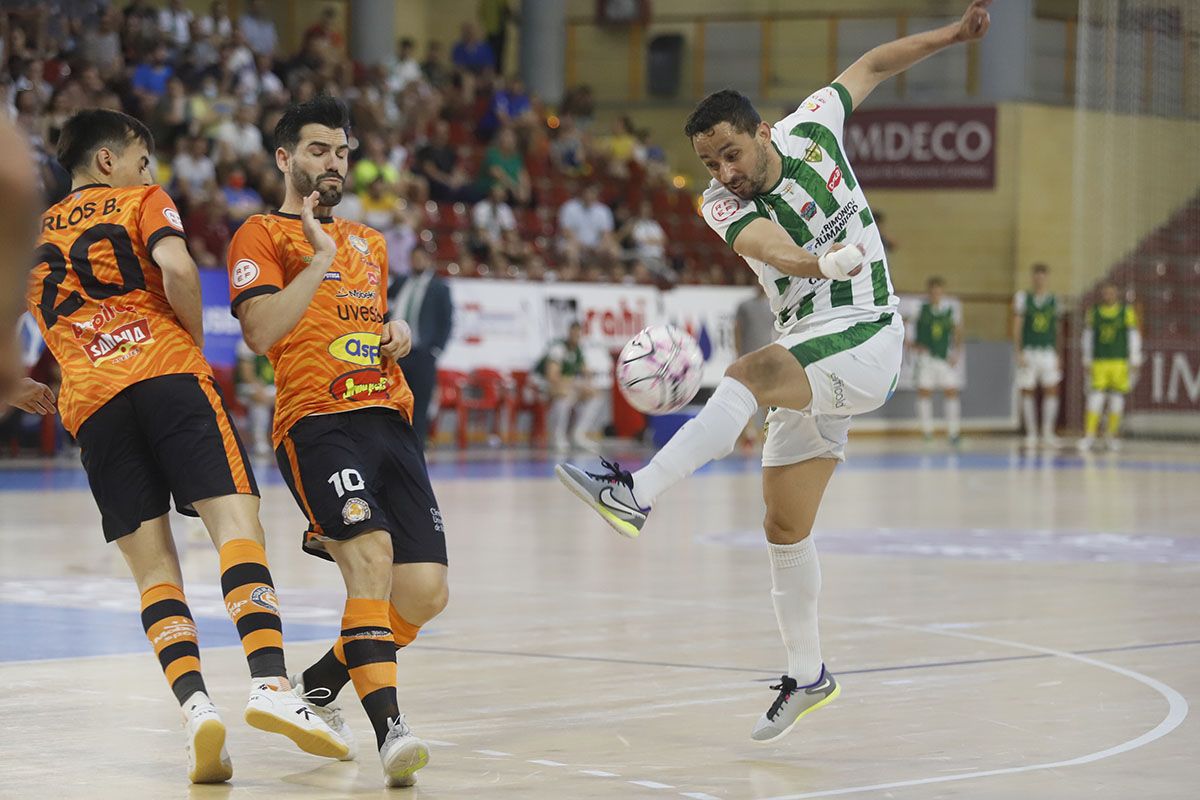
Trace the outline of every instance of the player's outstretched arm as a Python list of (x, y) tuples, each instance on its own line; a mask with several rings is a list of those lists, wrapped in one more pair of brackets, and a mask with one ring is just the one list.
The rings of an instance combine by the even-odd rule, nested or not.
[(987, 9), (992, 0), (973, 0), (959, 21), (934, 30), (908, 36), (879, 46), (869, 51), (844, 71), (835, 81), (849, 90), (854, 107), (860, 105), (879, 84), (891, 77), (904, 71), (933, 54), (954, 44), (979, 40), (985, 35), (991, 22)]
[(202, 304), (198, 270), (187, 248), (186, 240), (176, 236), (166, 236), (154, 246), (151, 255), (163, 273), (163, 286), (168, 301), (180, 322), (199, 347), (203, 347), (204, 341)]
[(858, 245), (847, 248), (839, 244), (833, 245), (828, 253), (818, 258), (795, 243), (785, 229), (775, 222), (764, 218), (758, 218), (747, 224), (734, 240), (733, 248), (739, 255), (767, 263), (786, 274), (802, 277), (844, 280), (858, 274), (863, 261), (863, 252)]

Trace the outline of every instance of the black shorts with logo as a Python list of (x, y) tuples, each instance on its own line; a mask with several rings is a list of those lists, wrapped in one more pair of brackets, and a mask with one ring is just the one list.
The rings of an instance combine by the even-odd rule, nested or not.
[(109, 543), (136, 530), (142, 523), (168, 513), (172, 495), (178, 512), (198, 517), (192, 505), (195, 501), (232, 494), (259, 494), (247, 455), (216, 382), (209, 375), (171, 374), (131, 384), (91, 415), (80, 427), (77, 438), (81, 446), (81, 458), (93, 495), (101, 513), (104, 536)]
[(344, 541), (369, 530), (386, 530), (392, 538), (394, 563), (448, 562), (441, 514), (429, 480), (423, 449), (410, 423), (397, 411), (383, 408), (367, 408), (341, 413), (308, 416), (293, 425), (276, 451), (277, 461), (286, 483), (309, 522), (303, 545), (306, 552), (331, 560), (323, 541)]

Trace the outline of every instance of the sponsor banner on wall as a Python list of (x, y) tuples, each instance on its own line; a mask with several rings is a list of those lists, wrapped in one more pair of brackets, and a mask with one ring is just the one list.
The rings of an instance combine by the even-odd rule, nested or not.
[(1134, 396), (1132, 406), (1142, 410), (1193, 412), (1200, 410), (1200, 353), (1194, 344), (1180, 342), (1173, 346), (1167, 342), (1155, 342), (1151, 339), (1147, 347), (1147, 356), (1133, 388)]
[(706, 357), (705, 386), (714, 386), (736, 355), (733, 350), (732, 321), (737, 305), (756, 290), (736, 287), (688, 287), (662, 292), (653, 287), (604, 284), (548, 283), (522, 283), (476, 279), (451, 279), (449, 283), (455, 308), (455, 323), (451, 341), (439, 363), (440, 368), (467, 371), (483, 367), (504, 370), (530, 370), (545, 352), (550, 342), (564, 337), (572, 320), (581, 322), (588, 364), (599, 373), (599, 365), (616, 353), (636, 333), (648, 325), (672, 321), (695, 335)]
[(238, 320), (232, 316), (230, 309), (228, 277), (224, 270), (199, 270), (205, 340), (203, 354), (212, 366), (220, 368), (233, 368), (236, 364), (236, 348), (242, 334)]
[(856, 111), (847, 122), (844, 137), (847, 154), (855, 175), (865, 188), (932, 189), (990, 189), (995, 187), (996, 136), (996, 107), (955, 107), (951, 108), (899, 108)]

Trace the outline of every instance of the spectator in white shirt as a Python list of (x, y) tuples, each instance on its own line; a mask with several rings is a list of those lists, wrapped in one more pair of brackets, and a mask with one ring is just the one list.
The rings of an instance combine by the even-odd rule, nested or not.
[(186, 142), (171, 164), (175, 182), (182, 190), (190, 194), (199, 195), (216, 184), (216, 173), (215, 164), (208, 155), (208, 140), (202, 136), (195, 136)]
[(589, 184), (583, 189), (581, 197), (573, 197), (560, 208), (558, 216), (558, 229), (562, 253), (570, 266), (578, 266), (582, 263), (602, 262), (606, 264), (612, 264), (619, 256), (619, 246), (614, 235), (614, 219), (611, 209), (599, 200), (599, 187), (595, 184)]
[(625, 252), (626, 260), (640, 260), (652, 270), (658, 272), (665, 268), (666, 247), (667, 241), (664, 229), (653, 217), (652, 203), (644, 199), (639, 206), (639, 213), (628, 220), (617, 235), (618, 240), (631, 245)]
[(200, 33), (205, 37), (216, 36), (222, 39), (228, 38), (233, 33), (233, 26), (227, 12), (226, 3), (222, 0), (214, 0), (210, 7), (210, 13), (198, 19)]
[(214, 137), (222, 148), (221, 160), (247, 159), (263, 155), (264, 149), (262, 133), (257, 124), (258, 106), (245, 103), (239, 106), (233, 119), (227, 119), (214, 130)]
[(393, 93), (402, 92), (410, 83), (424, 79), (420, 64), (415, 59), (415, 42), (410, 38), (404, 38), (399, 41), (397, 59), (389, 71), (387, 82), (388, 90)]
[(274, 55), (278, 42), (278, 36), (274, 21), (269, 17), (263, 0), (250, 0), (248, 9), (239, 19), (239, 29), (244, 36), (247, 44), (255, 54), (264, 55)]
[(237, 92), (242, 102), (261, 106), (277, 104), (286, 104), (288, 94), (285, 85), (272, 68), (272, 60), (269, 55), (255, 55), (255, 70), (245, 70), (240, 74)]
[(188, 46), (191, 40), (191, 25), (193, 14), (185, 5), (184, 0), (170, 0), (168, 7), (161, 10), (159, 14), (159, 27), (165, 36), (169, 44), (177, 51), (181, 51)]
[(519, 237), (517, 221), (513, 211), (506, 201), (506, 189), (499, 183), (493, 185), (487, 198), (475, 205), (472, 211), (472, 226), (471, 247), (476, 257), (488, 263), (500, 273), (513, 262), (521, 263), (529, 256), (529, 246)]

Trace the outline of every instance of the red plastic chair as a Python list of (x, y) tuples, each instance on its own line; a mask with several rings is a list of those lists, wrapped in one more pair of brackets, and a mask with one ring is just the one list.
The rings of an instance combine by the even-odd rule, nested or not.
[(434, 441), (438, 429), (440, 417), (446, 412), (452, 412), (458, 416), (461, 407), (463, 395), (463, 389), (469, 377), (464, 372), (449, 370), (439, 370), (437, 375), (438, 387), (438, 397), (437, 410), (434, 416), (430, 419), (428, 435), (430, 441)]
[(457, 443), (460, 449), (466, 449), (468, 428), (471, 412), (483, 412), (493, 414), (489, 433), (499, 438), (510, 395), (508, 382), (504, 375), (493, 369), (476, 369), (470, 375), (463, 389), (461, 402), (458, 407)]
[(518, 415), (527, 412), (531, 413), (530, 445), (535, 446), (546, 446), (546, 427), (549, 404), (547, 400), (533, 383), (529, 379), (530, 375), (529, 371), (512, 371), (513, 396), (509, 406), (508, 440), (510, 444), (515, 443)]

